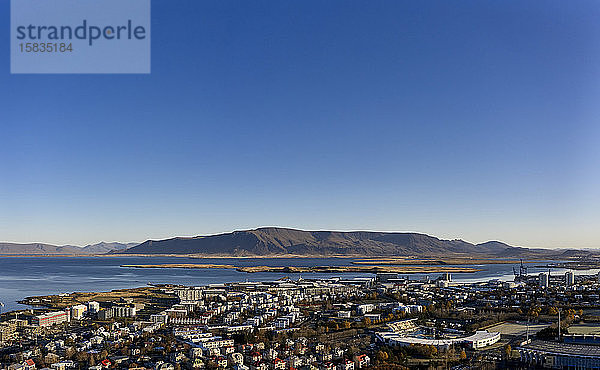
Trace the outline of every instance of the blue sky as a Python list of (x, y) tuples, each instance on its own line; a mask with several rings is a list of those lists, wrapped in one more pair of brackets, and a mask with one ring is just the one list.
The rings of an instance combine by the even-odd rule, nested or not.
[(220, 232), (271, 225), (311, 229), (417, 231), (446, 238), (460, 238), (474, 242), (501, 240), (517, 245), (537, 247), (600, 247), (600, 105), (600, 4), (596, 1), (427, 1), (244, 1), (152, 0), (152, 73), (148, 75), (9, 75), (9, 1), (0, 2), (0, 37), (6, 47), (0, 48), (0, 239), (7, 241), (83, 244), (105, 240), (131, 241)]

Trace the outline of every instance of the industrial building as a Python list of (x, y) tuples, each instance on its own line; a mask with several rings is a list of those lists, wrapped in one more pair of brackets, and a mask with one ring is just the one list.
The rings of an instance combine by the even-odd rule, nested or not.
[(54, 325), (69, 321), (69, 316), (68, 312), (64, 311), (57, 311), (55, 312), (51, 312), (44, 314), (32, 317), (31, 322), (32, 325), (37, 326), (45, 327)]
[(522, 362), (535, 366), (541, 366), (547, 368), (564, 369), (562, 368), (573, 369), (600, 369), (600, 347), (598, 346), (555, 342), (536, 340), (518, 348)]

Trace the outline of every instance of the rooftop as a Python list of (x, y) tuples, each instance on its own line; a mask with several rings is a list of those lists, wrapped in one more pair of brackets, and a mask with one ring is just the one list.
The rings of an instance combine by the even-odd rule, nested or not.
[(600, 346), (574, 344), (553, 342), (547, 341), (535, 340), (528, 344), (521, 346), (521, 348), (525, 349), (538, 351), (548, 353), (572, 356), (597, 357), (600, 358)]

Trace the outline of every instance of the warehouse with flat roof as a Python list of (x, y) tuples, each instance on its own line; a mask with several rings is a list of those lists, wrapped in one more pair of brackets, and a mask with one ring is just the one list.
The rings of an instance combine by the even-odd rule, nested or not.
[(571, 369), (569, 368), (578, 369), (582, 368), (591, 369), (600, 369), (600, 347), (591, 345), (575, 344), (535, 340), (528, 344), (525, 344), (518, 348), (520, 355), (521, 361), (527, 364), (541, 366), (546, 368)]

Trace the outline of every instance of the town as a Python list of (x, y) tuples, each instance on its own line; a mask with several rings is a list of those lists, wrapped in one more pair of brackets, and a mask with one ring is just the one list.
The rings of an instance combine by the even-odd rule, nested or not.
[(512, 282), (493, 280), (475, 283), (454, 282), (448, 272), (435, 279), (414, 279), (394, 273), (382, 273), (368, 277), (303, 278), (256, 282), (237, 282), (196, 287), (173, 285), (158, 285), (103, 294), (70, 294), (29, 298), (22, 302), (37, 308), (3, 313), (0, 325), (0, 368), (14, 370), (53, 369), (155, 369), (159, 370), (200, 369), (353, 369), (456, 368), (587, 368), (600, 366), (600, 276), (550, 273), (528, 274), (522, 266)]

